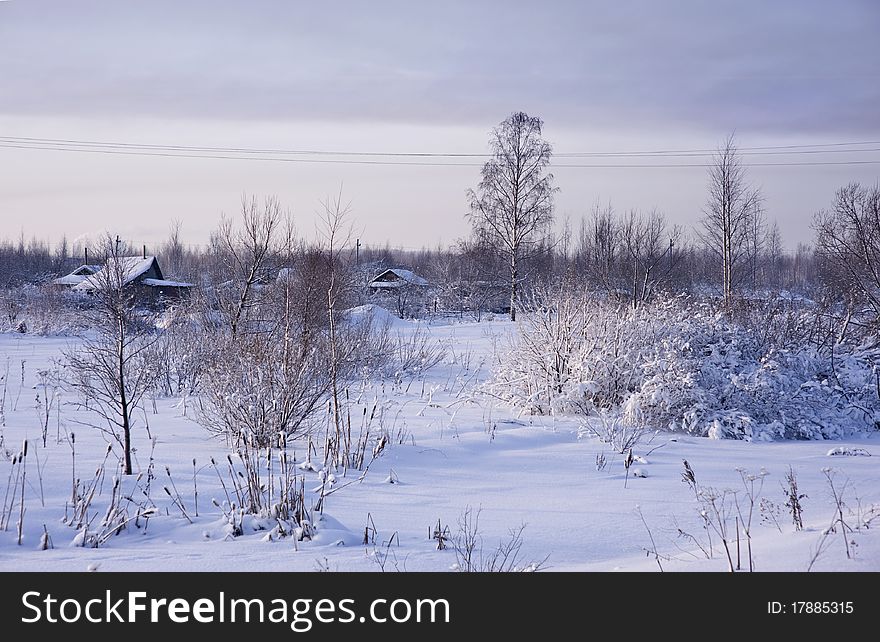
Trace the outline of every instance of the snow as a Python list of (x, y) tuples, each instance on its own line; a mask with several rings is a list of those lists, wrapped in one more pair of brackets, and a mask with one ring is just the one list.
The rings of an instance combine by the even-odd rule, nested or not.
[(82, 282), (100, 270), (102, 266), (94, 265), (82, 265), (77, 268), (68, 274), (53, 280), (52, 283), (56, 285), (76, 285)]
[(386, 309), (374, 304), (366, 304), (349, 309), (346, 313), (347, 318), (353, 323), (369, 320), (375, 325), (380, 327), (385, 326), (392, 328), (411, 328), (415, 325), (412, 321), (401, 319)]
[[(487, 389), (491, 393), (529, 412), (590, 414), (596, 410), (617, 412), (632, 423), (719, 439), (735, 438), (750, 441), (769, 441), (782, 438), (825, 439), (874, 430), (880, 419), (875, 366), (880, 354), (874, 346), (840, 345), (832, 354), (806, 341), (798, 343), (787, 337), (788, 326), (749, 328), (699, 301), (669, 300), (636, 311), (618, 310), (615, 305), (566, 298), (555, 303), (553, 314), (528, 317), (499, 355), (501, 361)], [(785, 323), (808, 326), (810, 312), (802, 312)]]
[(827, 456), (871, 456), (871, 453), (862, 448), (857, 448), (838, 446), (831, 449), (827, 452)]
[(70, 285), (72, 286), (81, 283), (91, 275), (83, 275), (69, 274), (55, 279), (51, 282), (56, 285)]
[(170, 280), (164, 280), (148, 278), (141, 280), (144, 285), (156, 287), (170, 287), (185, 288), (194, 287), (194, 284), (190, 283)]
[[(60, 412), (51, 416), (45, 448), (42, 443), (38, 398), (43, 392), (41, 373), (52, 372), (63, 351), (78, 341), (74, 338), (0, 334), (0, 436), (0, 499), (6, 490), (14, 456), (25, 438), (29, 441), (23, 542), (17, 546), (18, 504), (6, 531), (0, 531), (0, 570), (121, 571), (313, 571), (319, 563), (340, 571), (375, 571), (392, 537), (386, 570), (449, 571), (457, 562), (453, 549), (439, 550), (427, 532), (439, 522), (454, 536), (464, 509), (480, 510), (480, 530), (487, 550), (507, 538), (509, 530), (524, 523), (522, 565), (548, 558), (545, 566), (557, 571), (657, 571), (657, 561), (644, 553), (651, 543), (637, 506), (655, 539), (664, 570), (725, 571), (728, 564), (714, 534), (715, 554), (709, 559), (679, 529), (707, 545), (697, 497), (682, 480), (683, 460), (689, 461), (702, 488), (735, 491), (740, 502), (745, 499), (742, 470), (762, 480), (760, 496), (769, 502), (763, 512), (756, 505), (751, 531), (756, 571), (806, 571), (822, 536), (835, 514), (823, 471), (829, 464), (829, 441), (774, 441), (714, 440), (694, 435), (647, 432), (632, 450), (639, 467), (631, 470), (625, 487), (624, 457), (598, 438), (578, 434), (583, 418), (565, 415), (532, 415), (478, 391), (490, 377), (497, 349), (515, 335), (516, 327), (507, 321), (417, 324), (399, 319), (371, 305), (350, 310), (349, 318), (379, 317), (403, 333), (419, 328), (448, 348), (446, 359), (422, 375), (361, 381), (350, 388), (352, 423), (363, 409), (379, 403), (392, 439), (361, 480), (359, 471), (335, 471), (336, 482), (311, 542), (276, 537), (271, 520), (249, 517), (242, 521), (242, 534), (234, 538), (220, 508), (226, 499), (209, 459), (225, 462), (228, 449), (191, 420), (193, 401), (170, 397), (147, 401), (133, 431), (135, 468), (144, 471), (155, 460), (153, 499), (158, 510), (145, 529), (131, 526), (96, 548), (76, 546), (81, 533), (61, 521), (70, 510), (72, 459), (68, 435), (75, 431), (76, 477), (88, 481), (100, 466), (108, 445), (102, 433), (82, 425), (90, 413), (71, 407), (72, 393), (59, 391)], [(875, 528), (864, 528), (872, 506), (880, 506), (880, 471), (871, 457), (840, 456), (830, 461), (838, 481), (848, 480), (846, 514), (856, 543), (854, 559), (847, 559), (838, 536), (814, 563), (813, 570), (880, 571), (880, 539)], [(795, 530), (786, 511), (784, 489), (789, 467), (796, 473), (804, 510), (804, 530)], [(843, 432), (834, 449), (871, 451), (878, 446), (878, 433)], [(114, 471), (112, 454), (92, 508), (97, 524), (108, 507)], [(320, 461), (305, 465), (305, 444), (296, 445), (298, 475), (306, 475), (306, 489), (320, 486)], [(161, 488), (169, 484), (166, 465), (193, 522), (189, 523)], [(368, 518), (378, 531), (375, 544), (362, 544)], [(121, 493), (131, 492), (138, 480), (121, 476)], [(45, 525), (54, 548), (39, 550)], [(193, 458), (198, 488), (198, 517), (194, 512)], [(608, 464), (597, 471), (596, 459), (602, 453)], [(153, 454), (144, 418), (155, 441)]]

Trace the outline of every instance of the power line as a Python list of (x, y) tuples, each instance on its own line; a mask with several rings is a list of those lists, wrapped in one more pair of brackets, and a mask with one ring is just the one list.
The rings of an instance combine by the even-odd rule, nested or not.
[[(674, 163), (662, 164), (635, 163), (631, 164), (552, 164), (553, 168), (708, 168), (716, 166), (711, 163)], [(814, 166), (857, 165), (869, 165), (880, 164), (880, 159), (874, 160), (830, 161), (812, 161), (772, 162), (744, 163), (749, 167), (781, 167)]]
[[(263, 156), (243, 156), (232, 153), (191, 153), (185, 149), (178, 151), (160, 151), (163, 147), (144, 149), (135, 147), (115, 148), (64, 146), (54, 146), (50, 144), (22, 143), (18, 144), (3, 142), (4, 138), (0, 136), (0, 148), (29, 150), (153, 157), (226, 160), (312, 164), (335, 164), (399, 166), (460, 167), (481, 167), (483, 163), (467, 162), (445, 162), (410, 160), (366, 160), (346, 158), (298, 158)], [(584, 163), (580, 164), (564, 163), (551, 163), (552, 168), (606, 169), (613, 168), (707, 168), (714, 166), (710, 163)], [(775, 167), (855, 165), (871, 165), (880, 164), (880, 159), (873, 160), (817, 161), (792, 161), (747, 163), (751, 167)], [(858, 150), (862, 151), (880, 151), (880, 150)]]
[(310, 163), (343, 164), (435, 166), (462, 166), (481, 167), (482, 163), (453, 163), (409, 161), (391, 161), (338, 159), (294, 158), (247, 156), (238, 156), (226, 154), (199, 154), (113, 149), (81, 149), (69, 147), (57, 147), (17, 145), (0, 142), (0, 148), (81, 153), (90, 153), (135, 156), (147, 156), (169, 158), (211, 159), (267, 162)]
[[(158, 151), (260, 155), (264, 154), (334, 156), (445, 158), (487, 158), (491, 154), (483, 153), (410, 152), (362, 151), (231, 147), (178, 145), (86, 140), (6, 136), (0, 136), (0, 141), (11, 144), (63, 147), (88, 147)], [(855, 153), (880, 151), (880, 148), (868, 148), (840, 149), (846, 147), (870, 145), (880, 145), (880, 140), (807, 144), (742, 147), (736, 148), (740, 153), (752, 155), (778, 154)], [(558, 158), (664, 156), (712, 156), (717, 150), (709, 149), (678, 149), (680, 150), (559, 152), (553, 155)]]
[[(787, 145), (737, 147), (737, 152), (743, 154), (761, 154), (765, 153), (780, 154), (823, 153), (833, 153), (871, 151), (877, 151), (869, 149), (852, 149), (844, 150), (827, 148), (835, 148), (859, 145), (879, 145), (880, 141), (856, 141), (846, 142)], [(585, 155), (589, 156), (596, 155), (632, 155), (636, 156), (649, 155), (667, 155), (671, 156), (686, 155), (713, 155), (717, 153), (718, 149), (685, 149), (680, 150), (627, 151), (617, 152), (581, 152), (569, 153), (564, 155), (575, 157)]]
[(237, 147), (166, 145), (114, 142), (87, 141), (64, 139), (49, 139), (22, 137), (0, 136), (0, 141), (25, 144), (109, 148), (158, 150), (188, 152), (209, 152), (247, 154), (317, 155), (338, 156), (421, 157), (480, 158), (487, 157), (487, 154), (416, 152), (373, 152), (353, 151), (272, 149)]
[[(714, 157), (717, 152), (699, 151), (689, 152), (620, 152), (594, 153), (590, 152), (582, 153), (554, 154), (554, 156), (562, 156), (568, 158), (595, 157), (643, 157), (664, 158), (687, 157)], [(774, 150), (758, 151), (744, 151), (737, 147), (737, 154), (744, 156), (781, 155), (820, 154), (849, 153), (878, 152), (880, 148), (832, 149), (803, 149), (791, 151)]]

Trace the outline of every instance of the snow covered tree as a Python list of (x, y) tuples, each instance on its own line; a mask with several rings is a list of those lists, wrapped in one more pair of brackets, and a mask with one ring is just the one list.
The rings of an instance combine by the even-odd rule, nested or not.
[(491, 159), (484, 164), (481, 171), (482, 177), (477, 190), (469, 190), (470, 212), (468, 216), (477, 232), (485, 234), (506, 260), (509, 271), (510, 299), (510, 318), (515, 321), (521, 278), (521, 262), (532, 252), (553, 220), (553, 197), (558, 188), (553, 188), (553, 175), (546, 172), (552, 153), (551, 145), (542, 138), (542, 120), (522, 112), (516, 112), (494, 128), (490, 136)]

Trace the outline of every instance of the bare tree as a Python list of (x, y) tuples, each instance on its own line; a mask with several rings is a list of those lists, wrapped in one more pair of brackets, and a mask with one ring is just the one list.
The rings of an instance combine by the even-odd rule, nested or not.
[(809, 244), (803, 243), (798, 243), (795, 254), (788, 271), (788, 279), (791, 287), (794, 287), (802, 291), (816, 281), (817, 271), (816, 249)]
[(546, 172), (552, 153), (551, 145), (542, 138), (542, 120), (517, 111), (494, 128), (490, 136), (491, 159), (481, 169), (482, 178), (476, 192), (469, 189), (470, 212), (469, 217), (476, 231), (485, 233), (505, 258), (509, 268), (510, 300), (510, 319), (516, 320), (521, 261), (528, 256), (553, 220), (553, 175)]
[(765, 262), (764, 268), (768, 271), (765, 279), (771, 286), (779, 286), (784, 254), (781, 234), (778, 223), (775, 219), (767, 228), (764, 244)]
[(817, 249), (830, 270), (831, 276), (842, 288), (870, 305), (876, 316), (880, 316), (880, 184), (870, 187), (864, 187), (857, 183), (852, 183), (837, 191), (832, 209), (820, 211), (815, 217), (813, 225), (817, 235)]
[(594, 285), (609, 292), (616, 290), (618, 286), (618, 267), (620, 251), (620, 226), (610, 203), (603, 208), (596, 202), (589, 217), (581, 219), (575, 254), (575, 265), (578, 272), (586, 275)]
[(258, 286), (273, 277), (269, 272), (273, 259), (284, 248), (284, 222), (289, 219), (276, 197), (267, 197), (261, 209), (255, 198), (243, 197), (241, 207), (241, 226), (237, 228), (232, 221), (224, 217), (213, 239), (213, 244), (223, 270), (221, 277), (225, 276), (218, 298), (219, 306), (234, 337), (238, 333), (243, 322), (247, 320), (251, 309), (258, 303)]
[(181, 275), (183, 271), (183, 264), (186, 251), (181, 239), (181, 233), (182, 225), (181, 221), (176, 219), (172, 221), (169, 230), (169, 237), (159, 250), (166, 273), (170, 274)]
[(760, 198), (748, 220), (748, 231), (745, 241), (745, 260), (750, 288), (757, 288), (760, 283), (760, 263), (765, 250), (767, 227), (766, 219)]
[(470, 238), (459, 241), (455, 253), (451, 256), (439, 256), (433, 269), (434, 279), (438, 286), (438, 296), (446, 309), (455, 310), (461, 315), (468, 313), (478, 322), (483, 312), (497, 308), (499, 303), (504, 300), (507, 284), (496, 276), (503, 271), (503, 266), (499, 266), (499, 257), (487, 239), (481, 235), (474, 235)]
[(637, 308), (640, 304), (650, 300), (669, 278), (680, 257), (680, 252), (676, 249), (681, 236), (681, 229), (677, 226), (669, 228), (663, 215), (653, 211), (645, 216), (633, 211), (623, 223), (621, 233), (623, 247), (626, 254), (625, 269), (629, 277), (632, 308)]
[(66, 353), (71, 386), (81, 394), (83, 407), (97, 413), (105, 424), (96, 426), (114, 439), (123, 448), (124, 474), (132, 475), (131, 438), (134, 411), (155, 382), (156, 374), (147, 355), (157, 338), (136, 314), (134, 294), (128, 282), (129, 273), (137, 265), (138, 257), (125, 257), (125, 244), (108, 236), (103, 242), (104, 267), (90, 278), (94, 299), (93, 316), (94, 336), (85, 339), (81, 347)]
[(705, 244), (720, 260), (722, 271), (722, 290), (725, 302), (730, 303), (735, 288), (743, 276), (743, 270), (748, 254), (750, 237), (755, 233), (755, 220), (760, 214), (761, 194), (759, 190), (749, 186), (746, 180), (746, 171), (742, 164), (734, 139), (731, 134), (716, 152), (709, 173), (709, 198), (704, 210), (701, 235)]
[(327, 284), (326, 301), (329, 347), (329, 383), (333, 414), (334, 435), (331, 440), (328, 430), (327, 446), (324, 456), (329, 459), (332, 450), (337, 464), (348, 465), (341, 458), (350, 454), (350, 444), (345, 445), (339, 396), (340, 385), (341, 348), (339, 344), (339, 331), (338, 306), (345, 288), (345, 281), (342, 268), (342, 254), (351, 239), (351, 228), (348, 222), (350, 211), (350, 203), (343, 204), (341, 187), (339, 192), (335, 198), (328, 197), (322, 204), (323, 211), (320, 213), (319, 234), (326, 258), (326, 269), (329, 279)]
[(234, 335), (229, 327), (216, 328), (209, 338), (212, 353), (201, 382), (202, 395), (196, 419), (210, 432), (222, 435), (237, 447), (272, 447), (311, 434), (311, 419), (329, 400), (332, 417), (325, 449), (329, 462), (341, 457), (343, 466), (349, 462), (350, 431), (345, 431), (342, 412), (344, 390), (354, 374), (385, 356), (373, 338), (383, 339), (369, 323), (342, 323), (339, 317), (350, 283), (343, 256), (348, 238), (347, 209), (338, 198), (323, 202), (318, 245), (307, 247), (295, 240), (292, 227), (275, 226), (271, 239), (272, 257), (286, 266), (272, 282), (261, 285), (258, 295), (247, 306), (250, 322)]

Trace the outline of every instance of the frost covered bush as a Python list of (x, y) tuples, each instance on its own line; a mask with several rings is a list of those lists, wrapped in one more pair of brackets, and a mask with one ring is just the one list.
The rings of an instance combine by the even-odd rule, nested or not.
[(396, 336), (392, 341), (391, 352), (391, 357), (388, 361), (385, 371), (391, 371), (395, 374), (409, 373), (418, 376), (442, 362), (446, 355), (446, 350), (444, 346), (431, 336), (424, 326), (419, 325), (410, 332), (398, 332)]
[(11, 331), (44, 335), (77, 334), (88, 327), (88, 320), (82, 312), (88, 307), (89, 300), (75, 294), (50, 285), (42, 286), (28, 284), (16, 287), (0, 290), (0, 331)]
[(200, 371), (197, 420), (210, 432), (224, 436), (235, 445), (245, 442), (255, 447), (264, 447), (306, 435), (311, 429), (309, 420), (324, 404), (331, 392), (331, 360), (335, 358), (337, 380), (342, 388), (365, 370), (377, 369), (384, 354), (382, 346), (387, 342), (384, 330), (367, 321), (359, 323), (341, 323), (338, 329), (336, 350), (332, 350), (331, 339), (326, 329), (311, 329), (305, 332), (302, 327), (279, 324), (266, 329), (233, 336), (222, 329), (210, 331), (203, 338), (211, 346)]
[(157, 379), (156, 393), (168, 397), (193, 395), (200, 392), (203, 378), (207, 369), (216, 362), (218, 335), (221, 343), (226, 340), (216, 323), (198, 307), (202, 302), (189, 300), (167, 309), (154, 321), (159, 334), (152, 356), (158, 374)]
[(608, 412), (617, 413), (629, 424), (719, 438), (766, 439), (789, 438), (807, 439), (840, 437), (855, 431), (873, 429), (880, 418), (877, 363), (880, 353), (876, 348), (816, 340), (812, 310), (787, 310), (774, 316), (764, 328), (755, 322), (718, 312), (710, 303), (684, 298), (668, 299), (637, 310), (615, 307), (605, 302), (563, 295), (525, 319), (518, 334), (500, 357), (486, 391), (530, 413), (592, 415)]
[(215, 357), (205, 369), (197, 419), (208, 431), (227, 436), (232, 443), (238, 444), (243, 441), (258, 447), (264, 447), (278, 442), (279, 438), (297, 435), (302, 429), (303, 422), (311, 415), (328, 392), (329, 382), (326, 349), (313, 344), (299, 343), (288, 345), (261, 335), (247, 335), (233, 339), (228, 335), (214, 336)]
[(368, 377), (377, 373), (383, 376), (394, 377), (405, 375), (419, 377), (443, 361), (447, 354), (446, 347), (433, 336), (427, 326), (422, 323), (403, 322), (393, 319), (385, 309), (373, 304), (369, 304), (346, 311), (346, 326), (349, 330), (361, 328), (361, 333), (365, 328), (371, 339), (368, 343), (371, 355), (367, 362), (378, 367), (366, 368), (363, 374)]
[(645, 434), (645, 426), (638, 424), (632, 424), (620, 415), (613, 415), (605, 411), (598, 413), (598, 421), (586, 421), (581, 427), (579, 434), (598, 438), (602, 442), (608, 444), (619, 454), (623, 454), (635, 447)]

